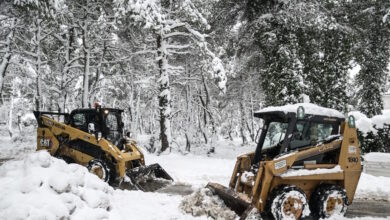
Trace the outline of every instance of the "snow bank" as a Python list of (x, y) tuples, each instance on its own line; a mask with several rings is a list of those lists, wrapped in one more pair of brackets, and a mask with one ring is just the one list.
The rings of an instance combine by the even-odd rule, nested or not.
[(363, 156), (365, 161), (376, 162), (385, 162), (390, 163), (390, 153), (384, 153), (374, 152), (370, 152), (372, 153), (368, 153)]
[(94, 175), (89, 173), (86, 168), (73, 164), (68, 165), (64, 161), (53, 158), (46, 151), (40, 151), (25, 156), (23, 160), (9, 161), (4, 164), (0, 167), (0, 192), (1, 196), (0, 203), (0, 219), (65, 219), (69, 218), (76, 219), (103, 219), (108, 218), (111, 207), (109, 196), (113, 193), (113, 189), (108, 185), (100, 180)]
[(385, 200), (390, 201), (390, 178), (386, 177), (378, 177), (374, 176), (364, 173), (362, 173), (358, 184), (355, 196), (355, 198), (373, 199), (378, 200)]
[(348, 115), (352, 115), (355, 117), (356, 123), (356, 127), (357, 127), (359, 131), (363, 132), (364, 135), (368, 133), (368, 132), (372, 132), (375, 134), (377, 133), (377, 129), (382, 129), (386, 123), (390, 125), (390, 110), (383, 110), (382, 115), (378, 115), (371, 118), (369, 118), (364, 114), (358, 111), (353, 111), (348, 114)]
[(183, 213), (178, 208), (182, 199), (181, 196), (158, 193), (148, 193), (137, 191), (115, 190), (107, 184), (103, 182), (94, 175), (89, 173), (85, 167), (75, 164), (67, 164), (63, 161), (52, 157), (45, 151), (40, 151), (25, 155), (21, 160), (17, 160), (9, 161), (0, 166), (0, 219), (102, 219), (141, 219), (145, 220), (164, 219), (194, 219), (194, 217)]
[(272, 107), (268, 107), (254, 113), (263, 113), (276, 111), (280, 111), (286, 113), (296, 113), (298, 109), (299, 105), (300, 106), (304, 107), (305, 113), (306, 114), (311, 114), (325, 116), (332, 117), (345, 118), (344, 114), (336, 110), (319, 106), (311, 103), (296, 103), (298, 104), (293, 104), (282, 106)]

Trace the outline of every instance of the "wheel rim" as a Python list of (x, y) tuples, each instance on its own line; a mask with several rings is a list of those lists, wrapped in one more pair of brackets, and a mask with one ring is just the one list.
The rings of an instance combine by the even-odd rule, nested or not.
[(96, 166), (96, 165), (92, 167), (90, 171), (92, 173), (99, 177), (101, 179), (103, 179), (104, 175), (104, 171), (102, 167), (100, 166)]
[(300, 198), (289, 197), (284, 201), (283, 206), (283, 212), (285, 216), (292, 216), (296, 219), (299, 219), (303, 211), (303, 203)]
[(332, 215), (336, 213), (334, 212), (340, 213), (342, 212), (343, 206), (343, 200), (340, 195), (333, 195), (335, 196), (331, 196), (327, 199), (326, 206), (326, 210), (327, 216), (331, 216)]

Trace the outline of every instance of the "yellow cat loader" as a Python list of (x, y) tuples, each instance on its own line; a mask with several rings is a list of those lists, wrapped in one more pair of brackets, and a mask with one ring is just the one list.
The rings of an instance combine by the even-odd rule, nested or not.
[(76, 163), (87, 167), (90, 172), (95, 174), (104, 181), (114, 186), (116, 186), (147, 191), (154, 191), (168, 184), (173, 181), (169, 174), (158, 164), (154, 164), (149, 166), (145, 166), (144, 156), (137, 146), (135, 141), (131, 139), (129, 133), (125, 136), (124, 125), (121, 116), (122, 110), (97, 106), (94, 108), (73, 110), (70, 114), (64, 113), (33, 111), (38, 123), (37, 136), (37, 150), (47, 150), (52, 156), (63, 159), (68, 163)]
[[(359, 144), (353, 116), (348, 117), (348, 121), (341, 113), (334, 110), (325, 108), (310, 104), (290, 105), (282, 107), (271, 107), (255, 113), (256, 117), (263, 119), (264, 123), (258, 144), (255, 152), (239, 156), (235, 165), (228, 188), (216, 183), (210, 183), (206, 186), (214, 193), (218, 195), (228, 206), (244, 219), (264, 216), (276, 219), (299, 219), (310, 214), (316, 219), (345, 214), (348, 205), (352, 203), (361, 172), (361, 168)], [(307, 107), (308, 113), (304, 114)]]

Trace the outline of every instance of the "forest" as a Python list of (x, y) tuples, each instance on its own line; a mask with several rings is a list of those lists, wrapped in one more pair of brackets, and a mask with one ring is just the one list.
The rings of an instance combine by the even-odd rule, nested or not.
[(187, 152), (194, 146), (211, 146), (219, 138), (229, 139), (240, 138), (243, 145), (256, 140), (262, 125), (252, 114), (263, 107), (303, 102), (310, 102), (347, 113), (351, 111), (359, 111), (369, 117), (382, 114), (383, 106), (382, 96), (390, 91), (389, 59), (390, 55), (390, 2), (383, 0), (149, 0), (0, 0), (0, 123), (5, 124), (11, 137), (22, 131), (22, 124), (33, 110), (67, 112), (77, 108), (92, 108), (96, 102), (103, 106), (123, 109), (127, 127), (135, 137), (145, 134), (150, 136), (150, 151), (162, 152), (183, 143)]

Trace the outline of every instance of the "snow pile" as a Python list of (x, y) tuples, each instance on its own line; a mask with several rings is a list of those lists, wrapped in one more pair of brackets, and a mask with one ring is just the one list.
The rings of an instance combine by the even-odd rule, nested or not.
[(94, 175), (89, 173), (86, 168), (75, 164), (68, 165), (64, 161), (51, 157), (46, 151), (40, 151), (25, 156), (23, 160), (9, 161), (3, 164), (0, 168), (0, 192), (1, 196), (0, 203), (0, 219), (66, 219), (70, 218), (77, 219), (104, 219), (108, 218), (111, 207), (109, 196), (113, 193), (113, 189), (108, 185), (100, 180)]
[(311, 103), (298, 103), (296, 104), (291, 104), (283, 106), (269, 107), (263, 109), (259, 111), (255, 112), (255, 114), (271, 112), (277, 111), (287, 113), (296, 113), (300, 105), (304, 108), (305, 112), (305, 114), (319, 115), (324, 116), (341, 118), (345, 118), (344, 114), (336, 110), (319, 106)]
[(213, 219), (222, 220), (234, 220), (237, 216), (234, 211), (230, 210), (219, 197), (214, 195), (208, 188), (203, 188), (188, 196), (185, 197), (179, 207), (186, 213), (190, 214), (194, 216), (203, 216), (205, 215)]
[(280, 175), (283, 179), (283, 177), (300, 176), (312, 175), (321, 174), (336, 173), (343, 172), (340, 166), (338, 165), (333, 168), (329, 169), (328, 168), (324, 168), (310, 169), (312, 170), (306, 169), (301, 169), (297, 170), (291, 169), (287, 171), (287, 172)]
[(372, 153), (368, 153), (363, 156), (365, 161), (375, 162), (379, 162), (390, 163), (390, 153), (384, 153), (374, 152), (370, 152)]
[(370, 132), (372, 132), (375, 134), (377, 133), (377, 129), (382, 129), (386, 123), (387, 124), (390, 125), (390, 110), (383, 110), (382, 115), (378, 115), (371, 118), (369, 118), (364, 114), (358, 111), (354, 111), (349, 113), (348, 115), (353, 115), (355, 118), (356, 122), (356, 126), (360, 132), (361, 131), (365, 135)]
[(378, 177), (374, 176), (364, 173), (362, 173), (358, 184), (355, 196), (355, 198), (372, 199), (381, 200), (385, 200), (390, 201), (390, 178), (386, 177)]

